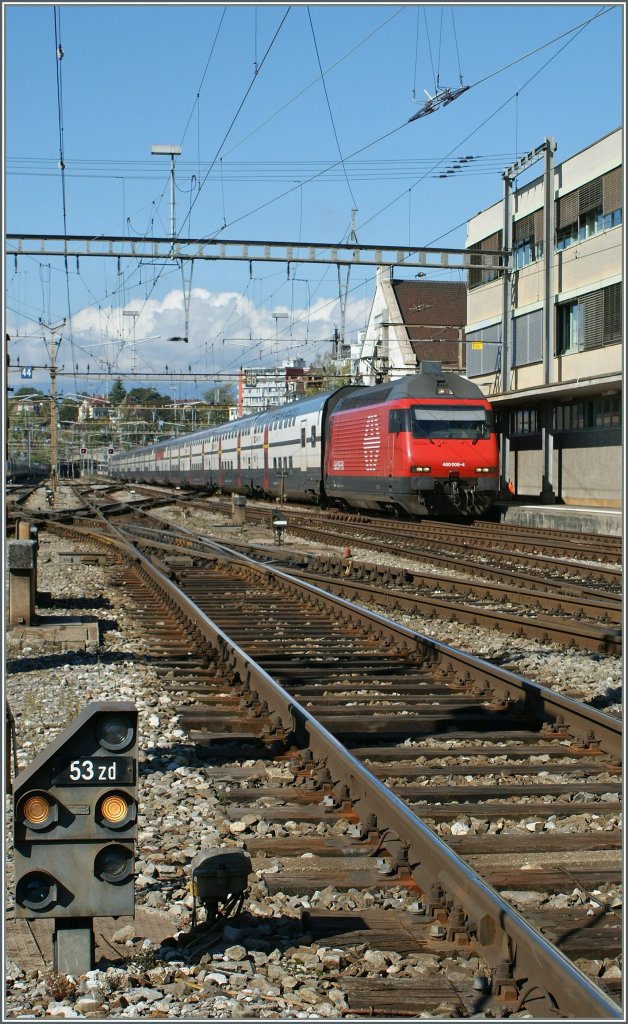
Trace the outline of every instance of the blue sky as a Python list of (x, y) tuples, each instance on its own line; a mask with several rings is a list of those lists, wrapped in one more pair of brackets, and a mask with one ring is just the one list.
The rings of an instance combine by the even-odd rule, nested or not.
[[(179, 235), (337, 243), (347, 238), (353, 207), (358, 241), (367, 244), (465, 246), (465, 220), (502, 197), (501, 169), (548, 137), (556, 138), (560, 162), (622, 124), (624, 7), (586, 4), (323, 5), (167, 4), (7, 4), (3, 8), (5, 39), (5, 232), (56, 234), (65, 231), (59, 145), (61, 125), (65, 168), (65, 218), (68, 234), (169, 235), (169, 159), (150, 155), (152, 144), (182, 145), (176, 168), (176, 224)], [(331, 349), (325, 342), (340, 321), (337, 268), (238, 262), (194, 262), (187, 345), (166, 340), (185, 333), (181, 269), (85, 258), (65, 268), (61, 259), (23, 257), (6, 261), (6, 320), (12, 359), (36, 365), (48, 363), (38, 319), (53, 325), (66, 318), (58, 359), (65, 372), (60, 390), (103, 394), (107, 383), (87, 374), (86, 367), (124, 377), (133, 366), (132, 330), (135, 326), (135, 364), (143, 380), (165, 390), (155, 372), (232, 373), (240, 365), (270, 364), (276, 356), (312, 358)], [(364, 327), (375, 283), (370, 269), (352, 269), (345, 317), (348, 342)], [(453, 104), (408, 124), (437, 82), (444, 87), (470, 86)], [(179, 392), (196, 398), (208, 385), (191, 377)], [(463, 155), (476, 158), (445, 179), (437, 177)], [(47, 391), (48, 373), (36, 370), (33, 382)]]

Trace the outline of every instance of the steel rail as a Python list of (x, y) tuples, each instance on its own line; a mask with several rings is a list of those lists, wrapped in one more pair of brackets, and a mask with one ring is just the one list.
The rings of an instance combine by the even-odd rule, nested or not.
[[(509, 612), (460, 603), (473, 587), (467, 584), (467, 594), (458, 594), (458, 602), (426, 596), (400, 588), (393, 590), (374, 585), (360, 577), (359, 566), (354, 573), (342, 578), (309, 568), (284, 566), (283, 570), (291, 576), (312, 582), (323, 589), (354, 599), (391, 606), (396, 609), (439, 617), (441, 621), (466, 623), (500, 629), (515, 635), (525, 635), (585, 650), (617, 655), (622, 652), (622, 630), (602, 626), (595, 622), (585, 623), (568, 621), (565, 617), (540, 615), (532, 618)], [(182, 540), (191, 557), (216, 557), (207, 554), (208, 538), (199, 538), (178, 527), (173, 531), (130, 524), (132, 534), (155, 548), (166, 548), (172, 545), (173, 534)], [(599, 602), (597, 609), (600, 615), (609, 613), (610, 609)], [(387, 582), (395, 583), (393, 570), (389, 569)], [(553, 598), (553, 608), (560, 607), (559, 598)], [(520, 600), (520, 596), (510, 593), (511, 600)], [(241, 553), (243, 545), (230, 549)], [(380, 577), (385, 577), (385, 570), (380, 566)], [(539, 595), (538, 605), (542, 604), (544, 599)], [(372, 566), (374, 576), (378, 566)], [(257, 548), (266, 555), (269, 551)], [(479, 583), (477, 589), (483, 589)]]
[[(278, 715), (284, 727), (302, 748), (306, 746), (329, 770), (339, 799), (347, 792), (361, 816), (376, 815), (378, 830), (384, 834), (383, 846), (401, 851), (418, 885), (428, 894), (436, 884), (443, 896), (445, 912), (463, 912), (465, 931), (473, 937), (473, 946), (496, 968), (506, 965), (521, 992), (520, 1005), (524, 1006), (531, 991), (544, 993), (548, 1003), (543, 1009), (550, 1014), (597, 1019), (622, 1019), (622, 1014), (617, 1005), (468, 866), (329, 732), (228, 635), (210, 620), (178, 586), (158, 569), (117, 528), (107, 524), (114, 538), (135, 564), (199, 630), (232, 671)], [(296, 585), (328, 600), (330, 596), (306, 583)], [(429, 639), (428, 644), (443, 655), (454, 651)], [(533, 685), (508, 673), (502, 673), (527, 690)], [(263, 570), (294, 585), (294, 581), (279, 571)], [(378, 616), (369, 616), (386, 628), (390, 623)], [(411, 631), (398, 627), (407, 641), (413, 638)], [(564, 698), (558, 702), (563, 708), (576, 703)], [(349, 609), (349, 603), (336, 599)], [(463, 658), (470, 664), (478, 660)], [(251, 567), (260, 572), (256, 562)], [(599, 713), (593, 717), (606, 718)]]
[[(530, 713), (550, 727), (569, 728), (576, 741), (586, 749), (596, 746), (603, 752), (621, 760), (623, 750), (621, 721), (614, 717), (516, 674), (408, 628), (373, 611), (356, 607), (352, 602), (268, 564), (262, 565), (242, 552), (234, 550), (207, 537), (202, 537), (204, 544), (220, 558), (237, 561), (256, 573), (273, 577), (289, 587), (294, 587), (322, 602), (332, 602), (345, 613), (366, 621), (409, 652), (413, 651), (430, 660), (445, 674), (464, 685), (474, 684), (475, 692), (486, 696), (487, 700), (498, 701), (512, 712), (518, 711)], [(129, 537), (104, 520), (123, 540), (128, 542)], [(162, 575), (167, 578), (172, 575), (172, 569), (164, 565)]]

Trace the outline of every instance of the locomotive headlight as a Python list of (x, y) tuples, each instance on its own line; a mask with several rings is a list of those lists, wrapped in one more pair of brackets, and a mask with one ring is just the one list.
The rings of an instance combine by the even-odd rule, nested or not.
[(476, 467), (475, 470), (476, 473), (491, 474), (495, 474), (497, 471), (496, 467)]
[(431, 473), (431, 467), (429, 466), (410, 466), (410, 473)]

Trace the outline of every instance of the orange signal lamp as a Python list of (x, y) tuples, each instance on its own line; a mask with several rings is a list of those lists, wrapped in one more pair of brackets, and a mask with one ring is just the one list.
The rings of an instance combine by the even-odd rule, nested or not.
[(37, 794), (29, 796), (22, 806), (22, 815), (28, 825), (41, 826), (47, 821), (51, 814), (52, 806), (49, 800), (42, 794)]
[(103, 819), (106, 823), (114, 825), (122, 823), (127, 817), (129, 810), (129, 803), (122, 794), (114, 793), (105, 797), (100, 804), (100, 813)]

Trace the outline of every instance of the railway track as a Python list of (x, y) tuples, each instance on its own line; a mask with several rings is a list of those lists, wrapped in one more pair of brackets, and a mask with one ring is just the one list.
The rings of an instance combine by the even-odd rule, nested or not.
[[(274, 568), (216, 547), (213, 561), (196, 565), (180, 544), (170, 547), (133, 536), (134, 566), (117, 568), (121, 585), (134, 593), (150, 659), (180, 702), (180, 719), (194, 742), (212, 746), (257, 743), (281, 770), (259, 777), (228, 778), (225, 802), (233, 821), (266, 821), (271, 832), (264, 838), (243, 831), (242, 840), (256, 863), (279, 858), (284, 869), (264, 876), (268, 886), (279, 885), (304, 897), (329, 886), (407, 893), (396, 919), (362, 922), (361, 937), (445, 955), (477, 956), (476, 972), (456, 989), (457, 1005), (463, 1017), (490, 1006), (507, 1013), (525, 1009), (535, 1016), (552, 1015), (610, 1017), (619, 1015), (612, 986), (604, 992), (574, 964), (616, 955), (622, 924), (612, 896), (621, 880), (620, 834), (621, 730), (617, 720), (415, 633)], [(355, 1011), (385, 1016), (422, 1005), (420, 986), (394, 985), (387, 977), (377, 986), (359, 980), (348, 1001)], [(303, 921), (310, 934), (337, 944), (355, 942), (357, 921), (311, 913)], [(273, 836), (274, 823), (309, 822), (313, 833), (306, 842)], [(122, 516), (115, 516), (116, 551), (124, 551)], [(576, 891), (579, 897), (561, 909), (561, 898)], [(531, 893), (543, 894), (524, 914)], [(443, 993), (424, 994), (430, 1006)]]
[[(289, 554), (284, 550), (275, 551), (274, 558), (289, 571), (356, 600), (410, 613), (420, 613), (441, 621), (468, 623), (570, 647), (616, 655), (622, 651), (622, 605), (618, 594), (556, 579), (542, 582), (528, 575), (504, 571), (479, 575), (477, 565), (456, 563), (457, 575), (434, 574), (358, 560), (349, 556)], [(143, 504), (132, 511), (135, 535), (159, 543), (171, 541), (163, 532), (163, 525)], [(203, 558), (203, 542), (194, 533), (171, 525), (170, 536), (176, 531), (178, 543)], [(268, 547), (251, 544), (233, 545), (249, 555), (268, 561)], [(113, 503), (102, 507), (102, 511), (124, 515), (124, 506)], [(476, 575), (461, 577), (463, 567)]]

